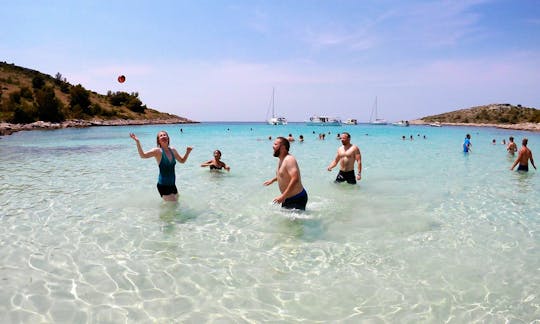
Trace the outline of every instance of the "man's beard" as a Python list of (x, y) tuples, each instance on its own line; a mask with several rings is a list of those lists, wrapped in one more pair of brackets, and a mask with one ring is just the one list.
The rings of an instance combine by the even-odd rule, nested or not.
[(346, 145), (346, 141), (341, 141), (342, 145)]
[(275, 157), (279, 157), (279, 148), (278, 150), (274, 150), (274, 152), (273, 156)]

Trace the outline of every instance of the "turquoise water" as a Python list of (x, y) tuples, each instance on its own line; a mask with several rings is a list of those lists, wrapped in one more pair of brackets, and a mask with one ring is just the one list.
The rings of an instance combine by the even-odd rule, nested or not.
[[(292, 124), (285, 126), (239, 123), (206, 123), (194, 125), (127, 126), (23, 132), (0, 138), (0, 322), (47, 322), (82, 323), (216, 322), (225, 323), (261, 322), (418, 323), (528, 323), (540, 320), (540, 175), (534, 169), (527, 174), (508, 171), (512, 162), (500, 141), (513, 135), (519, 145), (523, 136), (529, 137), (529, 146), (540, 161), (540, 134), (484, 128), (412, 126), (408, 128), (364, 125), (321, 128)], [(270, 202), (278, 195), (277, 183), (267, 188), (261, 184), (274, 176), (277, 164), (268, 136), (289, 135), (306, 137), (305, 143), (292, 143), (291, 153), (297, 157), (309, 199), (306, 212), (289, 212)], [(157, 131), (168, 130), (172, 145), (183, 154), (187, 145), (195, 147), (186, 164), (176, 164), (179, 204), (163, 203), (155, 187), (158, 169), (154, 159), (140, 160), (129, 132), (137, 133), (145, 150), (154, 146)], [(340, 144), (335, 135), (342, 131), (349, 131), (363, 155), (363, 179), (357, 186), (333, 184), (337, 171), (325, 171)], [(232, 167), (230, 173), (216, 173), (198, 166), (218, 148), (223, 152), (222, 160)], [(473, 152), (465, 156), (460, 149), (465, 133), (472, 134)], [(329, 133), (324, 141), (317, 140), (320, 132)]]

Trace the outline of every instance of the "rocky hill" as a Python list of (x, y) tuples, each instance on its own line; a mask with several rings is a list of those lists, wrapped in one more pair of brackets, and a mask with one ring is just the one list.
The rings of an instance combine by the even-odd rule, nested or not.
[(0, 122), (4, 130), (8, 128), (14, 131), (19, 129), (40, 128), (45, 125), (61, 125), (57, 127), (82, 127), (92, 125), (138, 124), (159, 123), (196, 123), (189, 119), (151, 109), (141, 102), (137, 93), (115, 92), (110, 91), (106, 94), (99, 94), (93, 91), (85, 89), (82, 85), (73, 85), (58, 72), (55, 77), (33, 70), (4, 62), (0, 62)]
[(442, 123), (465, 124), (479, 124), (502, 125), (511, 125), (531, 123), (535, 124), (540, 123), (540, 110), (534, 108), (524, 107), (520, 105), (515, 106), (510, 104), (504, 103), (506, 104), (493, 104), (457, 110), (450, 112), (421, 118), (421, 121), (428, 123), (438, 122)]

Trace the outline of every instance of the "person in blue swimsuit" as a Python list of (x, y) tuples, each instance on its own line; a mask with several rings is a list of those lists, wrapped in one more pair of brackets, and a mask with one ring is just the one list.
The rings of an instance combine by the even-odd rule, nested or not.
[(471, 135), (470, 134), (466, 134), (466, 137), (463, 144), (463, 152), (465, 153), (472, 152), (471, 148), (472, 144), (470, 141), (471, 137)]
[(209, 166), (211, 171), (212, 170), (219, 170), (224, 169), (229, 172), (230, 171), (230, 167), (226, 165), (223, 161), (219, 160), (221, 159), (222, 152), (221, 154), (220, 150), (215, 150), (214, 153), (214, 157), (213, 159), (208, 161), (201, 164), (201, 167), (205, 167)]
[(130, 133), (130, 136), (136, 143), (139, 155), (142, 158), (147, 158), (154, 157), (158, 164), (160, 172), (158, 178), (157, 188), (162, 198), (166, 201), (177, 201), (178, 197), (178, 191), (175, 182), (175, 171), (176, 159), (181, 163), (185, 163), (192, 149), (189, 145), (186, 149), (185, 155), (182, 157), (174, 147), (169, 146), (170, 140), (166, 131), (160, 131), (156, 136), (157, 147), (145, 152), (143, 150), (139, 140), (134, 133)]

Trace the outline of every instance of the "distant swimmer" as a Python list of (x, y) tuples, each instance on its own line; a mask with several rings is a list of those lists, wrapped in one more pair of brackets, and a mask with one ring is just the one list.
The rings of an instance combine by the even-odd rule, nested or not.
[(279, 158), (278, 166), (275, 177), (262, 183), (267, 186), (277, 181), (281, 194), (272, 200), (275, 203), (281, 203), (283, 208), (290, 209), (296, 209), (305, 210), (306, 205), (308, 200), (308, 196), (306, 191), (302, 184), (301, 179), (300, 171), (296, 158), (289, 153), (290, 143), (285, 137), (277, 137), (273, 144), (273, 156)]
[(290, 142), (296, 141), (295, 140), (292, 134), (289, 133), (287, 140)]
[(510, 169), (510, 170), (514, 170), (515, 166), (519, 164), (517, 171), (523, 171), (527, 172), (528, 170), (528, 161), (530, 160), (532, 166), (536, 169), (531, 150), (527, 147), (528, 141), (527, 137), (522, 140), (522, 146), (520, 150), (519, 151), (517, 159), (515, 161)]
[(511, 155), (515, 155), (515, 151), (516, 153), (518, 149), (516, 143), (514, 141), (514, 137), (510, 136), (509, 138), (509, 142), (507, 148), (508, 153)]
[(156, 160), (160, 170), (158, 179), (157, 188), (162, 198), (166, 201), (178, 201), (178, 191), (175, 182), (176, 181), (175, 172), (176, 159), (181, 163), (185, 163), (193, 147), (187, 146), (185, 154), (183, 158), (174, 147), (169, 146), (170, 140), (166, 131), (159, 131), (156, 140), (157, 144), (157, 147), (145, 152), (143, 150), (139, 140), (134, 133), (130, 133), (130, 136), (136, 143), (138, 151), (140, 157), (145, 159), (153, 156)]
[(213, 159), (208, 161), (201, 164), (201, 167), (209, 167), (211, 171), (212, 170), (219, 170), (224, 169), (229, 172), (230, 171), (230, 167), (226, 165), (223, 161), (220, 160), (222, 154), (220, 150), (215, 150), (213, 154), (214, 155)]
[[(346, 181), (350, 184), (356, 184), (356, 180), (361, 180), (362, 165), (361, 158), (361, 153), (359, 147), (355, 145), (351, 144), (350, 139), (351, 137), (349, 133), (344, 132), (340, 135), (342, 144), (342, 146), (338, 148), (336, 157), (330, 164), (326, 170), (331, 171), (339, 162), (340, 166), (340, 170), (335, 180), (338, 183)], [(358, 164), (358, 173), (355, 178), (354, 165), (356, 160)]]
[(472, 147), (472, 144), (470, 140), (471, 139), (471, 135), (467, 133), (463, 144), (463, 152), (468, 153), (468, 152), (472, 152), (471, 145)]

